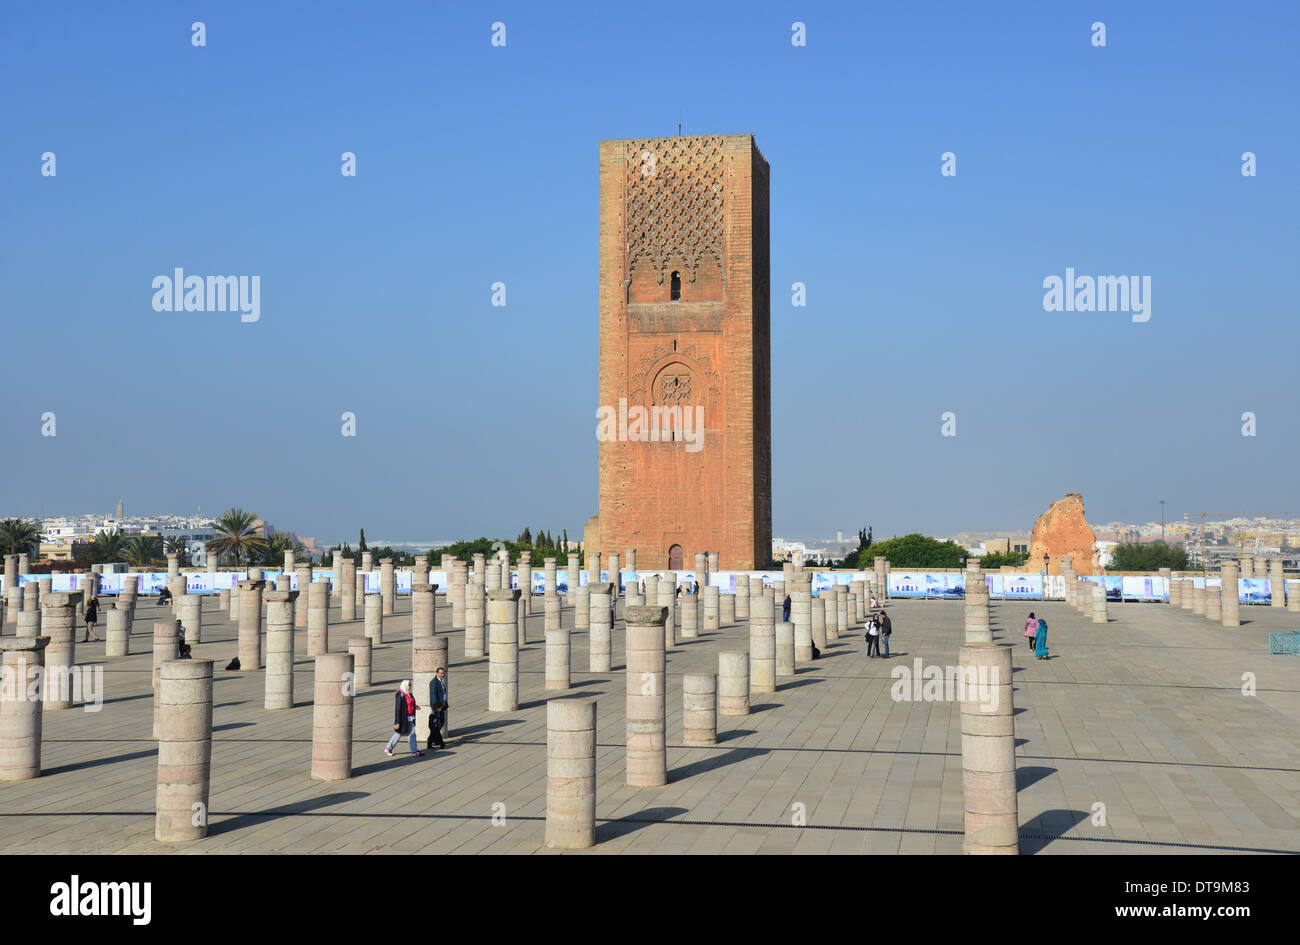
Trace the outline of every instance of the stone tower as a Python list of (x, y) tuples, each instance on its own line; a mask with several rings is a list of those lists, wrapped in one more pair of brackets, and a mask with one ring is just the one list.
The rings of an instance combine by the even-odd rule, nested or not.
[(689, 568), (697, 551), (717, 551), (722, 569), (750, 569), (765, 565), (771, 557), (769, 167), (750, 135), (702, 135), (607, 141), (600, 144), (598, 512), (587, 524), (583, 547), (592, 552), (636, 547), (641, 568)]

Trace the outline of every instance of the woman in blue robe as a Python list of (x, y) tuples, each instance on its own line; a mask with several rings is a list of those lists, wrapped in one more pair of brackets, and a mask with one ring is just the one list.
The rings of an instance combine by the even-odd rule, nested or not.
[(1038, 659), (1049, 659), (1049, 652), (1046, 644), (1047, 628), (1047, 622), (1042, 618), (1038, 618), (1038, 630), (1035, 640), (1035, 654)]

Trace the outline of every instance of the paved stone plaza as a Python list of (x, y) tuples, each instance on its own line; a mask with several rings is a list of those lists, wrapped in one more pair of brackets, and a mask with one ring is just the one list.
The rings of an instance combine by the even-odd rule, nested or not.
[[(137, 609), (130, 657), (105, 660), (103, 642), (77, 646), (78, 662), (104, 665), (105, 704), (100, 712), (46, 711), (42, 778), (0, 785), (0, 844), (7, 853), (479, 853), (544, 853), (547, 698), (597, 698), (597, 853), (961, 853), (963, 828), (959, 707), (950, 702), (894, 702), (888, 670), (914, 661), (955, 666), (964, 631), (961, 602), (891, 601), (894, 659), (868, 660), (859, 628), (779, 682), (775, 695), (755, 695), (750, 716), (718, 716), (718, 745), (685, 747), (682, 738), (682, 676), (717, 671), (720, 650), (748, 650), (746, 621), (680, 643), (668, 653), (668, 785), (657, 789), (625, 786), (624, 622), (616, 622), (612, 673), (588, 674), (587, 630), (572, 633), (572, 691), (557, 694), (544, 689), (542, 598), (536, 597), (520, 662), (519, 711), (487, 712), (487, 658), (465, 660), (462, 631), (452, 630), (450, 609), (439, 596), (436, 634), (451, 637), (449, 749), (412, 759), (403, 738), (391, 760), (382, 751), (392, 728), (394, 687), (412, 674), (410, 597), (384, 623), (385, 645), (374, 648), (373, 687), (356, 698), (352, 779), (329, 783), (311, 780), (312, 674), (306, 628), (295, 631), (295, 708), (275, 712), (263, 709), (264, 672), (225, 672), (236, 651), (236, 626), (211, 598), (204, 601), (203, 640), (193, 655), (216, 660), (209, 837), (195, 843), (165, 844), (154, 841), (156, 742), (152, 739), (151, 638), (153, 621), (171, 615), (147, 599)], [(1267, 653), (1267, 632), (1295, 628), (1295, 616), (1267, 607), (1242, 607), (1243, 627), (1226, 631), (1170, 605), (1111, 605), (1109, 626), (1099, 627), (1063, 603), (992, 604), (994, 639), (1013, 643), (1021, 853), (1125, 853), (1300, 852), (1300, 658)], [(1019, 634), (1030, 608), (1047, 617), (1052, 661), (1036, 661)], [(330, 650), (342, 652), (349, 636), (363, 636), (362, 620), (341, 624), (337, 601), (330, 614)], [(1257, 695), (1242, 695), (1242, 675), (1255, 673)], [(794, 827), (795, 804), (805, 805), (807, 826)], [(1105, 804), (1105, 826), (1092, 824), (1096, 803)]]

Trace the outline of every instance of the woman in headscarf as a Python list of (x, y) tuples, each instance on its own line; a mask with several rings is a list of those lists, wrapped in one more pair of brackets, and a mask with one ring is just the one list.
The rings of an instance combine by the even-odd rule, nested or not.
[(1046, 644), (1047, 632), (1047, 623), (1045, 619), (1039, 618), (1037, 622), (1037, 632), (1035, 638), (1035, 654), (1038, 659), (1049, 659), (1049, 652)]
[(1037, 633), (1038, 621), (1035, 617), (1035, 613), (1029, 612), (1024, 635), (1027, 639), (1031, 650), (1035, 648), (1035, 638)]
[(402, 681), (396, 693), (395, 708), (394, 732), (385, 749), (387, 755), (392, 756), (394, 748), (402, 735), (407, 735), (411, 754), (422, 757), (424, 752), (417, 749), (415, 715), (419, 708), (413, 695), (411, 680)]

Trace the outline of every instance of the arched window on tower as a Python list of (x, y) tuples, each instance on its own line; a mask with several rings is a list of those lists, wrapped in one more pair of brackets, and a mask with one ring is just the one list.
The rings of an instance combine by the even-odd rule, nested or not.
[(681, 276), (679, 271), (672, 271), (670, 281), (670, 301), (681, 301)]

